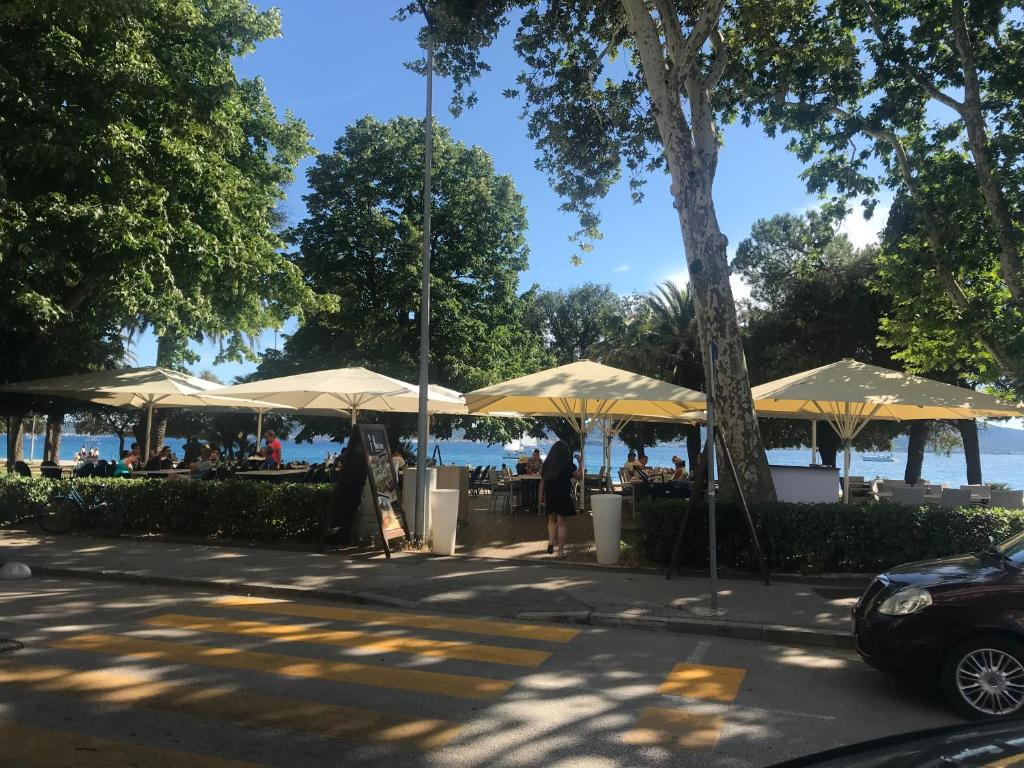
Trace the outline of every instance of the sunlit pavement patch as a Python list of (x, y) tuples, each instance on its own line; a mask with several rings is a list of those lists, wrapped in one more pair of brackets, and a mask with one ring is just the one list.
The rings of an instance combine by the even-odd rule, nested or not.
[(646, 707), (641, 713), (632, 729), (625, 734), (624, 743), (633, 746), (655, 746), (694, 751), (712, 751), (717, 744), (724, 722), (724, 716), (715, 714), (705, 714), (660, 707)]
[(702, 700), (729, 703), (735, 701), (746, 672), (740, 668), (681, 663), (676, 665), (659, 688), (657, 693)]

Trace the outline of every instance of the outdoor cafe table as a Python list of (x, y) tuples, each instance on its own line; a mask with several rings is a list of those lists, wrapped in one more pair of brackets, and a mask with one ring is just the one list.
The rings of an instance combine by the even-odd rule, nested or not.
[(519, 508), (534, 511), (539, 511), (539, 484), (542, 478), (540, 474), (534, 475), (517, 475), (509, 478), (513, 491), (518, 494), (519, 500)]
[(284, 482), (290, 480), (295, 480), (307, 473), (308, 468), (300, 469), (276, 469), (243, 471), (235, 474), (235, 478), (240, 479), (265, 480), (271, 482)]
[(132, 473), (133, 477), (140, 477), (165, 478), (178, 475), (187, 475), (190, 471), (187, 469), (165, 469), (160, 470), (142, 470)]

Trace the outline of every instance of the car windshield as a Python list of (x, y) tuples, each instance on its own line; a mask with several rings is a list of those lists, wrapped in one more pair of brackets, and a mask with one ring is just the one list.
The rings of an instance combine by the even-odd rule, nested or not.
[(1003, 555), (1016, 565), (1020, 566), (1024, 566), (1024, 531), (1001, 544), (999, 548)]

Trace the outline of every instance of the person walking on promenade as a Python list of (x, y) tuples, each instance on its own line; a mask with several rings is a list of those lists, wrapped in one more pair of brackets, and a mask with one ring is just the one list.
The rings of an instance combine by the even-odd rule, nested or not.
[(573, 461), (573, 457), (568, 445), (564, 441), (560, 440), (553, 444), (542, 466), (541, 499), (545, 504), (548, 521), (549, 540), (547, 550), (548, 554), (553, 554), (557, 542), (557, 557), (562, 560), (566, 557), (564, 549), (567, 536), (567, 524), (568, 518), (577, 514), (571, 491), (572, 481), (580, 478), (580, 473)]

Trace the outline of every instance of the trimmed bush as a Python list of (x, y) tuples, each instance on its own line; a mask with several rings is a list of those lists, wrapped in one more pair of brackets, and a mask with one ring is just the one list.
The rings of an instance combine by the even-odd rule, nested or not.
[(131, 533), (159, 533), (203, 537), (219, 537), (260, 542), (274, 542), (289, 539), (315, 540), (319, 532), (321, 519), (330, 502), (333, 486), (328, 484), (270, 483), (240, 480), (194, 482), (119, 478), (97, 479), (55, 480), (8, 475), (0, 477), (0, 521), (33, 515), (42, 510), (52, 495), (66, 493), (72, 482), (87, 501), (102, 498), (127, 514), (126, 527)]
[[(1024, 511), (972, 506), (953, 509), (924, 506), (919, 508), (878, 502), (857, 505), (780, 503), (760, 506), (753, 511), (761, 545), (772, 571), (797, 573), (874, 573), (902, 563), (970, 552), (986, 544), (990, 535), (998, 542), (1024, 530)], [(638, 506), (639, 552), (642, 559), (667, 566), (679, 529), (684, 502), (675, 500), (642, 501)], [(756, 570), (756, 559), (741, 506), (718, 502), (716, 520), (719, 566), (735, 570)], [(699, 506), (690, 517), (681, 552), (682, 567), (706, 568), (708, 564), (707, 507)]]

